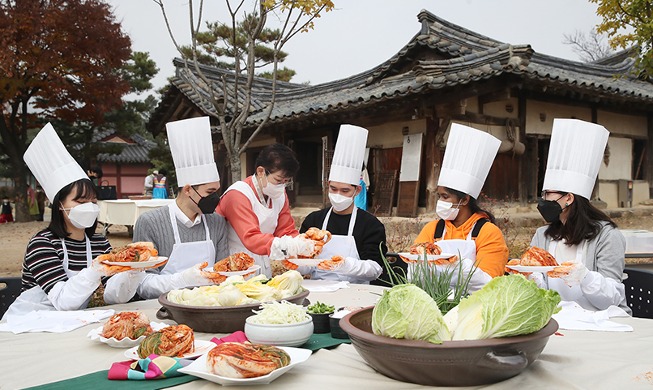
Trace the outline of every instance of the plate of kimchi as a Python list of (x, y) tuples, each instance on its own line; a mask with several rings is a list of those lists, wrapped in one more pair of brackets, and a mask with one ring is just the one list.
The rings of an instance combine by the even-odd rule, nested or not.
[(158, 256), (158, 252), (154, 247), (153, 243), (149, 242), (135, 242), (112, 250), (111, 252), (98, 256), (101, 263), (111, 266), (121, 266), (133, 268), (151, 268), (158, 267), (166, 263), (168, 258), (164, 257)]
[[(216, 344), (210, 341), (200, 340), (194, 340), (193, 347), (190, 351), (184, 353), (180, 356), (175, 357), (185, 358), (189, 359), (198, 357), (206, 353), (210, 350), (216, 346)], [(136, 360), (140, 359), (138, 352), (138, 345), (125, 351), (123, 355), (129, 359)], [(165, 355), (164, 353), (160, 353), (160, 355)]]
[(91, 330), (87, 335), (91, 340), (97, 340), (110, 346), (116, 348), (130, 348), (139, 345), (141, 341), (154, 331), (158, 331), (168, 325), (164, 323), (150, 322), (145, 313), (135, 312), (120, 312), (110, 317), (104, 325)]
[[(295, 366), (305, 361), (310, 357), (312, 352), (307, 349), (287, 347), (276, 347), (264, 345), (255, 345), (247, 343), (224, 343), (207, 353), (201, 356), (191, 364), (178, 370), (181, 372), (223, 385), (249, 385), (268, 384)], [(281, 356), (273, 350), (280, 351)]]

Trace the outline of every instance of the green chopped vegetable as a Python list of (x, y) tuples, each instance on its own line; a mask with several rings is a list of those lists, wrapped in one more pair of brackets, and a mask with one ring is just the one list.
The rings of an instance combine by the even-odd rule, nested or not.
[(308, 312), (314, 314), (321, 314), (332, 313), (335, 311), (335, 307), (332, 305), (328, 305), (324, 303), (317, 301), (315, 304), (308, 306)]

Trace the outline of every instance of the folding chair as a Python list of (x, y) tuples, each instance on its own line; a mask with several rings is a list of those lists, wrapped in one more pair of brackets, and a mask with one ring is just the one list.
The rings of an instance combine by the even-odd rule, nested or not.
[(627, 303), (632, 310), (634, 317), (653, 319), (653, 271), (641, 269), (627, 268), (623, 271), (629, 276), (623, 282), (625, 286)]
[(20, 277), (0, 277), (0, 318), (2, 317), (9, 307), (21, 293), (22, 287), (22, 282)]

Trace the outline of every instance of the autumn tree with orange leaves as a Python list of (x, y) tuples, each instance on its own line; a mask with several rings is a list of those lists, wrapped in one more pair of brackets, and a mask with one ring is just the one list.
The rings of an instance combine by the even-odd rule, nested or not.
[(129, 83), (120, 75), (120, 70), (130, 57), (131, 45), (129, 37), (124, 34), (107, 4), (98, 0), (0, 0), (0, 25), (2, 29), (0, 36), (0, 100), (2, 111), (0, 122), (0, 155), (5, 155), (16, 186), (17, 200), (16, 221), (26, 221), (28, 217), (25, 201), (29, 171), (23, 160), (23, 155), (31, 139), (47, 121), (55, 119), (72, 123), (80, 120), (95, 124), (103, 121), (105, 113), (117, 108), (122, 104), (121, 97), (129, 91)]

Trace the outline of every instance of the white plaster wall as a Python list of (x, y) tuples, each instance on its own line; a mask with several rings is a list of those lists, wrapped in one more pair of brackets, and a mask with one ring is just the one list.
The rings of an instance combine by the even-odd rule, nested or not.
[[(591, 121), (591, 108), (586, 107), (556, 104), (543, 102), (532, 100), (528, 100), (526, 104), (526, 132), (529, 134), (535, 134), (550, 135), (551, 133), (554, 118), (574, 118), (586, 121)], [(545, 114), (545, 121), (540, 120), (540, 113)]]
[(632, 177), (632, 139), (626, 138), (619, 138), (610, 136), (608, 140), (608, 145), (610, 150), (609, 165), (606, 166), (604, 160), (601, 164), (599, 172), (599, 179), (608, 180), (614, 180), (623, 179), (630, 180)]
[(369, 132), (367, 143), (368, 147), (382, 147), (383, 149), (399, 147), (403, 147), (403, 137), (402, 130), (404, 127), (408, 127), (408, 133), (426, 133), (426, 119), (418, 119), (418, 120), (394, 122), (391, 122), (377, 126), (368, 127)]
[(597, 122), (605, 127), (613, 135), (622, 135), (635, 136), (641, 138), (647, 138), (647, 118), (644, 116), (638, 116), (626, 115), (603, 111), (597, 111)]
[[(599, 182), (598, 195), (601, 200), (607, 203), (607, 208), (616, 208), (620, 207), (618, 200), (618, 182)], [(649, 199), (649, 193), (648, 182), (644, 181), (634, 181), (633, 185), (632, 206), (636, 206), (642, 202)]]

